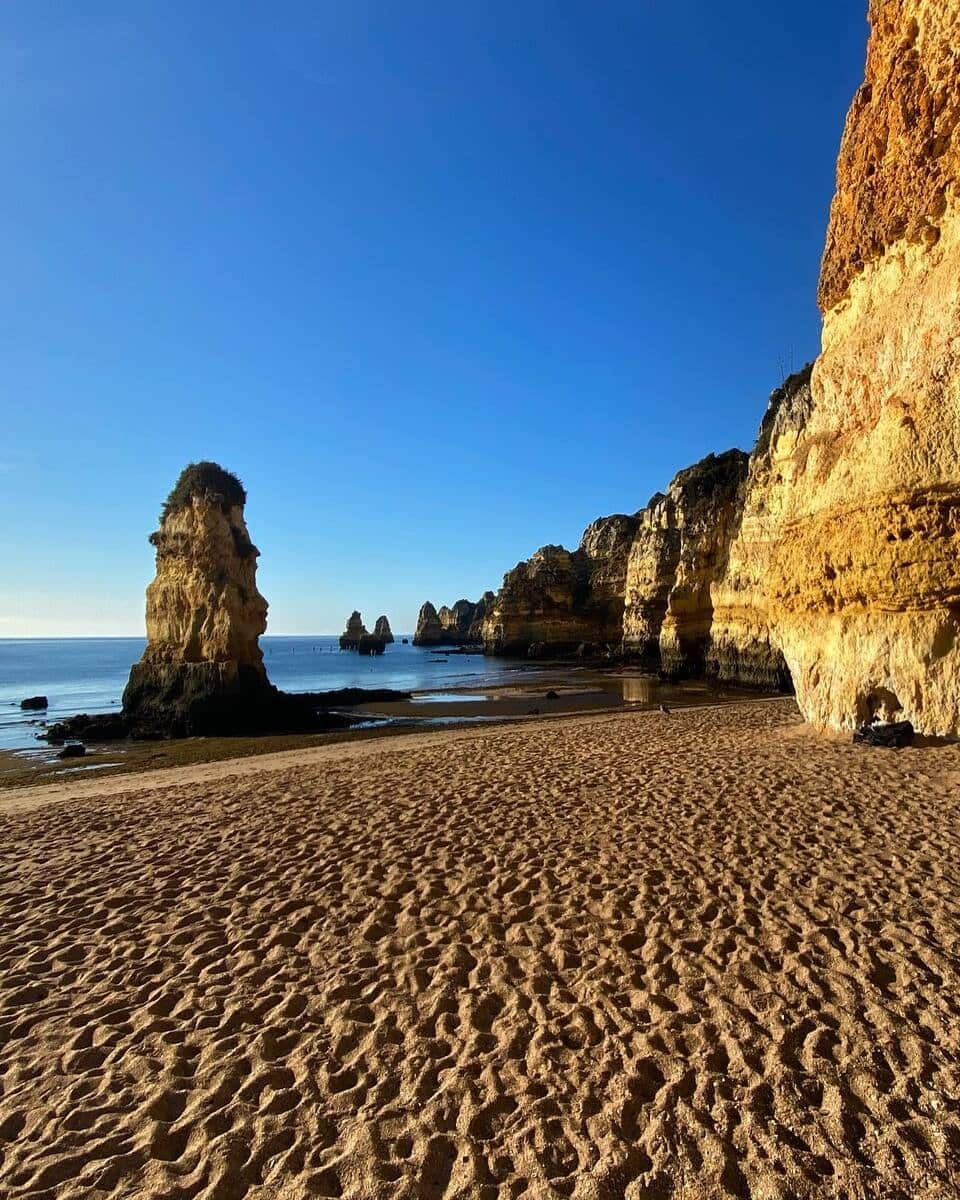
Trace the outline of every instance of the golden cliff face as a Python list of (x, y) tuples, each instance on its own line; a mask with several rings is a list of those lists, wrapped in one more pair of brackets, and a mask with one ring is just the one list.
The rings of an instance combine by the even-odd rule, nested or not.
[(765, 600), (806, 717), (819, 727), (847, 728), (873, 715), (910, 719), (924, 733), (960, 733), (960, 195), (958, 189), (960, 94), (960, 7), (955, 0), (873, 2), (866, 82), (854, 100), (843, 138), (819, 293), (824, 309), (821, 355), (812, 371), (810, 416), (780, 461), (789, 484), (778, 497), (780, 531), (765, 582)]
[(638, 518), (617, 513), (594, 521), (583, 533), (578, 550), (571, 552), (559, 545), (544, 546), (505, 575), (501, 589), (486, 607), (482, 630), (486, 653), (540, 656), (574, 651), (583, 646), (600, 653), (621, 645), (627, 560), (638, 525)]
[(257, 639), (266, 629), (267, 604), (256, 588), (257, 549), (250, 540), (242, 513), (246, 495), (238, 479), (214, 463), (203, 462), (185, 468), (165, 504), (159, 528), (149, 539), (156, 549), (156, 576), (147, 589), (146, 620), (148, 643), (141, 660), (133, 666), (123, 697), (124, 717), (135, 736), (177, 736), (232, 731), (244, 727), (265, 727), (282, 715), (277, 711), (277, 694), (267, 680)]
[(151, 539), (156, 548), (156, 576), (147, 589), (146, 626), (148, 645), (141, 661), (153, 664), (216, 662), (259, 666), (263, 661), (257, 638), (266, 630), (267, 604), (256, 587), (256, 561), (259, 553), (251, 543), (240, 505), (226, 507), (206, 496), (194, 496), (186, 506), (167, 515)]
[(706, 674), (721, 681), (784, 690), (790, 687), (790, 678), (769, 609), (765, 585), (780, 532), (786, 495), (796, 470), (793, 451), (810, 414), (812, 402), (809, 364), (771, 394), (737, 504), (738, 510), (729, 523), (732, 538), (723, 556), (722, 568), (711, 584), (712, 623), (706, 654)]

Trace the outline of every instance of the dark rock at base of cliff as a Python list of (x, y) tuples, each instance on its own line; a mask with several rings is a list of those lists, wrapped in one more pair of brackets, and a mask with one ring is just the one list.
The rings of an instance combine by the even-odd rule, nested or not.
[(794, 690), (790, 672), (781, 653), (771, 647), (761, 647), (755, 650), (735, 649), (728, 645), (719, 648), (715, 642), (707, 651), (704, 673), (707, 679), (768, 691), (792, 694)]
[(324, 709), (357, 705), (367, 703), (411, 700), (412, 692), (385, 688), (379, 689), (370, 689), (350, 687), (325, 692), (303, 694), (299, 698), (309, 702), (315, 709)]
[(44, 710), (48, 708), (48, 700), (46, 696), (36, 696), (26, 698), (19, 703), (22, 710), (32, 710), (30, 711)]
[(385, 639), (373, 635), (367, 634), (359, 637), (356, 648), (360, 655), (369, 656), (382, 655), (385, 650)]
[(87, 714), (79, 714), (49, 726), (39, 737), (53, 744), (61, 744), (69, 740), (76, 740), (86, 743), (92, 743), (121, 740), (127, 737), (129, 731), (127, 723), (122, 714), (102, 714), (91, 716)]
[(57, 756), (60, 759), (66, 759), (86, 756), (86, 747), (81, 744), (69, 744), (62, 749)]

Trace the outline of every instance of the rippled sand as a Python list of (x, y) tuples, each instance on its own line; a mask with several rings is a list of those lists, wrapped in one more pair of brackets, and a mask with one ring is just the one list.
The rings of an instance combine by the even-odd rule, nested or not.
[(0, 815), (0, 1194), (4, 1197), (475, 1197), (938, 1197), (960, 1196), (960, 746), (895, 753), (861, 749), (808, 734), (788, 700), (674, 712), (581, 718), (247, 760), (229, 776), (223, 763), (158, 776), (97, 783), (3, 800)]

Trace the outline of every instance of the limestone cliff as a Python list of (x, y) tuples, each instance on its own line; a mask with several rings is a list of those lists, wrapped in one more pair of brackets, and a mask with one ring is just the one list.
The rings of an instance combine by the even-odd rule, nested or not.
[(382, 614), (376, 621), (374, 633), (374, 637), (386, 644), (394, 643), (394, 639), (387, 616)]
[(483, 641), (487, 653), (510, 655), (567, 653), (585, 645), (597, 650), (619, 645), (622, 635), (624, 583), (628, 553), (638, 526), (637, 518), (619, 514), (594, 521), (584, 532), (578, 549), (574, 553), (556, 545), (544, 546), (504, 576), (503, 585), (488, 608), (483, 623)]
[(710, 586), (713, 617), (706, 653), (706, 674), (722, 681), (788, 691), (792, 683), (768, 607), (765, 586), (778, 539), (786, 492), (793, 478), (792, 451), (810, 415), (812, 400), (810, 384), (812, 364), (806, 365), (771, 394), (739, 496), (733, 536), (725, 554), (725, 567)]
[(482, 596), (475, 606), (472, 620), (468, 632), (468, 642), (474, 646), (483, 642), (483, 624), (486, 614), (496, 599), (494, 591), (487, 590)]
[(640, 515), (639, 527), (627, 560), (623, 622), (623, 649), (651, 668), (659, 667), (667, 676), (702, 675), (713, 621), (712, 584), (726, 568), (726, 555), (739, 518), (739, 490), (746, 475), (748, 456), (738, 449), (710, 456), (676, 474), (665, 495), (657, 493)]
[(481, 619), (486, 607), (486, 598), (493, 593), (486, 593), (478, 604), (461, 598), (451, 606), (442, 606), (438, 611), (429, 600), (421, 606), (414, 638), (414, 645), (431, 646), (449, 645), (454, 646), (470, 645), (481, 640), (477, 635), (478, 611)]
[(237, 479), (213, 463), (197, 463), (185, 468), (163, 509), (159, 528), (150, 539), (156, 550), (156, 575), (146, 592), (146, 629), (148, 644), (139, 663), (133, 666), (123, 699), (124, 715), (134, 730), (180, 733), (212, 731), (232, 722), (239, 707), (252, 712), (275, 692), (267, 681), (258, 640), (266, 627), (267, 604), (256, 587), (256, 563), (259, 552), (251, 542), (244, 519), (245, 492)]
[(660, 633), (676, 574), (680, 551), (680, 536), (674, 498), (657, 492), (639, 514), (639, 527), (628, 557), (625, 581), (625, 603), (623, 621), (623, 649), (625, 654), (652, 671), (660, 668)]
[(766, 601), (804, 713), (816, 726), (848, 727), (873, 714), (908, 718), (923, 732), (960, 734), (960, 186), (960, 7), (955, 0), (873, 0), (865, 82), (853, 100), (842, 141), (819, 292), (823, 315), (822, 352), (812, 371), (810, 417), (778, 452), (785, 478), (778, 540), (765, 585)]

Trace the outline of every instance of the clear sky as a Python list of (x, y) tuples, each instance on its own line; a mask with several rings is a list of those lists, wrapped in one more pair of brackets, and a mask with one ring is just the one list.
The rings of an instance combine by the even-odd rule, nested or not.
[(422, 599), (443, 603), (498, 587), (504, 571), (547, 541), (574, 545), (590, 519), (639, 507), (679, 469), (712, 450), (751, 446), (770, 389), (818, 350), (815, 288), (843, 118), (864, 67), (866, 0), (812, 0), (791, 6), (746, 0), (462, 0), (136, 0), (6, 0), (0, 8), (0, 258), (0, 635), (130, 634), (143, 631), (143, 590), (154, 570), (147, 536), (182, 465), (210, 457), (242, 476), (272, 633), (339, 632), (352, 607), (409, 631)]

